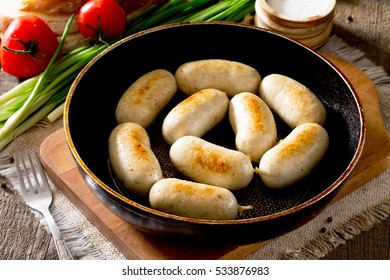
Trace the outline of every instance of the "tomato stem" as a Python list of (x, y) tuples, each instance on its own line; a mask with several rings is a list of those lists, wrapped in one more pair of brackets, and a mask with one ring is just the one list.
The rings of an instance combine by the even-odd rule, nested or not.
[(39, 52), (38, 45), (38, 41), (32, 39), (27, 42), (17, 38), (11, 38), (11, 40), (14, 40), (22, 44), (25, 49), (23, 50), (19, 50), (11, 49), (5, 46), (2, 47), (7, 51), (17, 54), (26, 55), (28, 55), (34, 60), (41, 63), (42, 61), (37, 58), (36, 55), (38, 54), (43, 57), (46, 57), (46, 55), (40, 51)]
[(109, 42), (108, 44), (103, 38), (105, 35), (102, 29), (101, 25), (100, 14), (98, 14), (97, 21), (98, 27), (96, 28), (84, 22), (82, 22), (87, 28), (91, 29), (94, 33), (93, 35), (88, 38), (86, 38), (86, 41), (93, 42), (96, 44), (102, 43), (103, 44), (109, 46)]

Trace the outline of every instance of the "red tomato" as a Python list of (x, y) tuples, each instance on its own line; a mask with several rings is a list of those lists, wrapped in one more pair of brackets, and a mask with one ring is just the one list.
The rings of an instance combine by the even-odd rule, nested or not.
[(81, 34), (86, 38), (93, 42), (113, 39), (119, 36), (125, 32), (127, 21), (125, 12), (119, 4), (114, 0), (90, 0), (81, 7), (78, 17), (78, 27)]
[(20, 78), (27, 78), (35, 76), (44, 71), (57, 48), (59, 44), (57, 37), (47, 24), (36, 16), (26, 15), (17, 18), (13, 20), (3, 35), (0, 47), (0, 57), (2, 66), (4, 71)]

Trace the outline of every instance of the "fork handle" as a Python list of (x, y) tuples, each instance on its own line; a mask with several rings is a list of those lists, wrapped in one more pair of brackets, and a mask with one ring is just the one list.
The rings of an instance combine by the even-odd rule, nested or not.
[(58, 227), (49, 210), (45, 211), (43, 214), (46, 220), (52, 234), (57, 251), (60, 260), (73, 260), (73, 257), (64, 239), (63, 238), (61, 233)]
[(73, 260), (73, 257), (66, 243), (63, 239), (58, 239), (60, 240), (55, 240), (55, 243), (59, 257), (60, 260)]

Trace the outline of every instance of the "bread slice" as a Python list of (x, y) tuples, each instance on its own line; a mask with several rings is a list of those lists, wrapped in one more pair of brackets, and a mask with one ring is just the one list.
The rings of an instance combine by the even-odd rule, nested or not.
[[(12, 20), (22, 15), (36, 15), (48, 24), (55, 34), (60, 38), (67, 22), (72, 14), (77, 13), (80, 8), (87, 0), (11, 0), (0, 0), (0, 39), (2, 34), (12, 21)], [(78, 33), (77, 22), (78, 21), (74, 20), (71, 27), (68, 38), (64, 46), (64, 52), (68, 52), (73, 49), (79, 47), (82, 43), (83, 37)]]
[[(22, 15), (31, 14), (36, 15), (46, 22), (57, 35), (62, 34), (66, 23), (71, 15), (78, 12), (80, 8), (87, 0), (38, 0), (0, 0), (0, 32), (4, 32), (12, 20), (17, 17)], [(70, 32), (77, 32), (77, 23), (75, 20)]]

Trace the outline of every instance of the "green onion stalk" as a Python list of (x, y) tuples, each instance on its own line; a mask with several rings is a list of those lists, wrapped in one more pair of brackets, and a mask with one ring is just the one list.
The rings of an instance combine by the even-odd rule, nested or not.
[(243, 20), (246, 15), (254, 13), (254, 0), (224, 0), (220, 1), (210, 0), (168, 0), (164, 5), (154, 4), (141, 13), (129, 19), (127, 23), (127, 29), (124, 35), (108, 43), (97, 43), (91, 46), (82, 46), (68, 53), (58, 60), (57, 59), (67, 38), (74, 15), (68, 21), (57, 49), (49, 64), (43, 73), (22, 82), (7, 92), (0, 96), (0, 150), (10, 143), (13, 139), (46, 117), (49, 121), (53, 121), (62, 115), (66, 97), (74, 80), (83, 68), (95, 57), (109, 46), (123, 38), (149, 28), (168, 24), (189, 22), (216, 21), (238, 22)]

